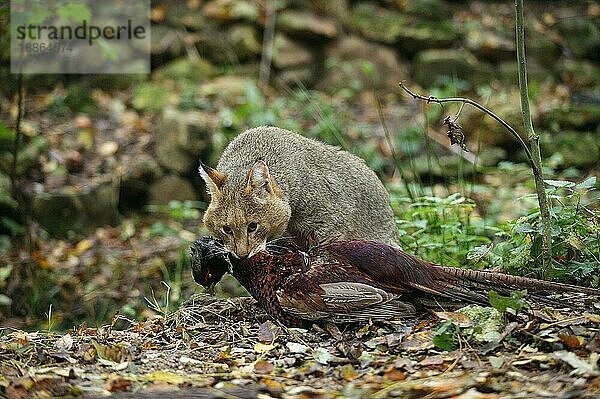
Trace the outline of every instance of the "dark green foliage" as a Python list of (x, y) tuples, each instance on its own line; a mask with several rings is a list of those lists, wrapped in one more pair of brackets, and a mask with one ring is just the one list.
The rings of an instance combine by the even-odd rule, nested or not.
[(503, 296), (492, 290), (489, 293), (489, 300), (491, 305), (503, 315), (510, 307), (515, 313), (519, 313), (527, 304), (524, 299), (527, 294), (527, 290), (517, 291), (512, 291), (509, 297)]
[(446, 320), (440, 324), (435, 333), (432, 340), (434, 345), (438, 348), (443, 350), (450, 351), (456, 349), (459, 337), (460, 329), (458, 325), (452, 320)]

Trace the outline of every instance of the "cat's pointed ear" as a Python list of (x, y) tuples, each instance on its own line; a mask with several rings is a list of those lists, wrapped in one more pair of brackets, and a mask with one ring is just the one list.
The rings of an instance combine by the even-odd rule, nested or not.
[(248, 172), (246, 188), (246, 191), (250, 193), (251, 192), (259, 196), (261, 196), (267, 193), (274, 194), (274, 186), (275, 184), (270, 175), (268, 167), (264, 161), (259, 160), (252, 166)]
[(208, 192), (211, 196), (219, 193), (227, 177), (224, 173), (210, 167), (201, 162), (200, 161), (199, 172), (200, 175), (204, 181)]

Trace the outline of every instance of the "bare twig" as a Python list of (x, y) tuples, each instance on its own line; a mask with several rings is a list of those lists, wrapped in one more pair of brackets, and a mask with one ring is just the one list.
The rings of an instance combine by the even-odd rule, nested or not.
[(276, 9), (273, 1), (265, 1), (265, 8), (266, 12), (265, 19), (265, 25), (263, 37), (263, 45), (262, 54), (259, 72), (259, 81), (260, 87), (267, 87), (269, 82), (270, 73), (272, 58), (275, 27), (276, 15)]
[(404, 186), (411, 201), (416, 200), (409, 185), (406, 177), (403, 172), (403, 168), (400, 167), (400, 159), (395, 149), (388, 126), (386, 124), (382, 106), (380, 99), (376, 95), (377, 110), (380, 123), (384, 131), (385, 137), (398, 171), (399, 171)]
[(10, 174), (12, 192), (16, 199), (20, 198), (17, 185), (17, 165), (18, 155), (21, 137), (22, 137), (21, 124), (24, 108), (23, 104), (24, 100), (24, 94), (23, 73), (18, 74), (17, 91), (18, 89), (17, 98), (17, 114), (15, 128), (15, 135), (12, 154), (12, 162)]
[[(442, 98), (438, 98), (434, 96), (424, 96), (416, 93), (404, 85), (404, 82), (399, 82), (399, 86), (407, 93), (415, 99), (426, 101), (428, 103), (432, 103), (430, 102), (441, 104), (449, 102), (458, 102), (462, 103), (460, 110), (462, 110), (464, 104), (468, 104), (476, 108), (485, 113), (506, 128), (509, 132), (522, 146), (533, 168), (534, 166), (533, 158), (531, 152), (526, 144), (517, 132), (505, 121), (490, 110), (478, 103), (470, 99), (461, 97)], [(459, 114), (458, 112), (453, 121), (457, 120)]]

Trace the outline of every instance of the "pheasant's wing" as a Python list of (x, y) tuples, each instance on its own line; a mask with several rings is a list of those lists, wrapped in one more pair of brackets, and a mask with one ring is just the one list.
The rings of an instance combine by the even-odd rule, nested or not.
[(399, 301), (399, 295), (392, 294), (381, 289), (368, 284), (349, 281), (320, 283), (318, 292), (302, 293), (282, 289), (277, 292), (278, 300), (285, 311), (297, 317), (311, 320), (326, 319), (336, 322), (348, 322), (367, 321), (368, 319), (387, 320), (391, 318), (411, 316), (416, 312), (412, 304)]

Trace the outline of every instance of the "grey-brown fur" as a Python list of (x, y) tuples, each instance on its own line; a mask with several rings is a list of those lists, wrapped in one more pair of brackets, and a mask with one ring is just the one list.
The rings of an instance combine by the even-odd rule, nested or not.
[[(263, 237), (269, 240), (279, 236), (286, 235), (301, 239), (312, 238), (321, 241), (325, 240), (363, 238), (399, 246), (396, 227), (387, 191), (374, 173), (363, 160), (343, 150), (277, 127), (259, 127), (243, 132), (230, 143), (223, 153), (215, 170), (204, 166), (200, 170), (211, 195), (211, 202), (204, 219), (207, 227), (212, 234), (224, 239), (227, 249), (241, 256), (247, 255), (256, 246), (260, 246)], [(222, 224), (235, 225), (238, 229), (238, 248), (227, 244), (227, 235), (222, 232)], [(265, 172), (256, 163), (261, 160), (267, 164), (271, 185), (261, 188), (261, 179)], [(249, 232), (244, 236), (245, 225), (254, 220), (260, 225), (254, 234), (258, 236), (253, 246), (253, 238)]]

